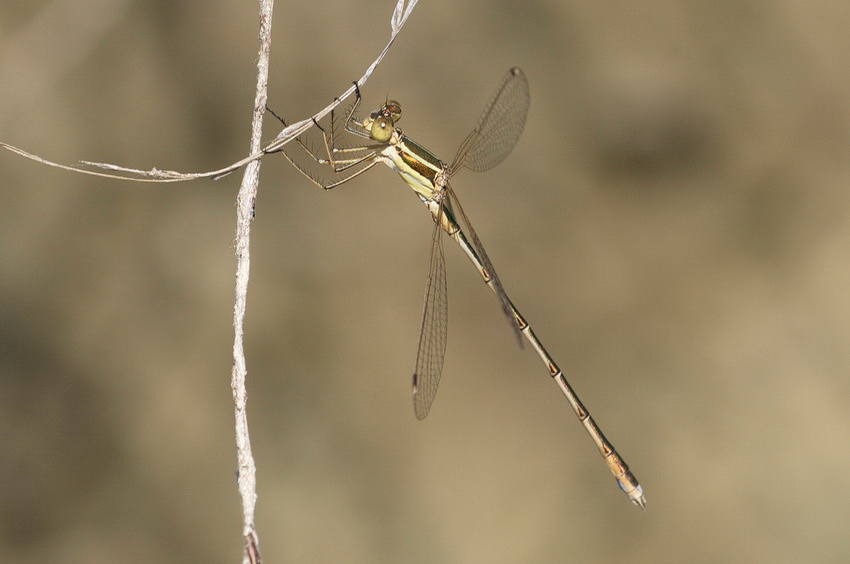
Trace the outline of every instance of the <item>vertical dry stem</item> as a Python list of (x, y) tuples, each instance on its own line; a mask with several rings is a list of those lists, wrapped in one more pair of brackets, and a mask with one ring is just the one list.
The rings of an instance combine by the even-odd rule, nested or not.
[[(243, 536), (245, 544), (243, 564), (255, 564), (260, 562), (259, 542), (255, 528), (254, 517), (257, 496), (256, 489), (256, 468), (253, 457), (248, 428), (246, 405), (247, 401), (246, 378), (247, 370), (243, 345), (247, 292), (250, 269), (250, 229), (258, 187), (261, 160), (257, 159), (247, 164), (237, 199), (237, 224), (235, 244), (237, 264), (234, 310), (234, 328), (233, 363), (231, 384), (235, 407), (235, 421), (238, 465), (238, 485), (243, 511)], [(250, 154), (256, 154), (261, 150), (263, 113), (266, 106), (273, 6), (273, 0), (260, 0), (260, 45), (258, 57), (257, 84), (253, 116)]]

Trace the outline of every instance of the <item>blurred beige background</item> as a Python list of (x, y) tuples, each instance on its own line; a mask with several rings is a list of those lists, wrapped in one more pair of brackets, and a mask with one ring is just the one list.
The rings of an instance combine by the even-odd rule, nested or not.
[[(422, 1), (382, 66), (364, 88), (367, 107), (390, 97), (403, 101), (405, 132), (449, 160), (504, 72), (514, 64), (526, 70), (533, 94), (529, 123), (515, 152), (493, 173), (460, 173), (453, 184), (513, 298), (646, 488), (648, 512), (630, 506), (531, 349), (519, 350), (493, 297), (454, 244), (447, 244), (451, 323), (442, 389), (426, 422), (415, 420), (409, 398), (432, 221), (403, 183), (384, 167), (327, 194), (305, 181), (281, 158), (265, 158), (253, 234), (248, 321), (249, 411), (259, 482), (257, 525), (266, 562), (838, 562), (849, 557), (850, 381), (850, 4), (838, 1), (680, 3), (589, 1)], [(0, 154), (0, 351), (0, 560), (7, 562), (237, 562), (241, 546), (230, 389), (234, 206), (240, 175), (186, 184), (140, 185), (59, 172), (4, 152)], [(216, 170), (247, 152), (256, 56), (257, 8), (253, 2), (77, 0), (6, 2), (0, 6), (0, 139), (61, 162), (89, 160), (190, 171)], [(290, 119), (308, 117), (359, 77), (388, 38), (392, 0), (381, 2), (277, 2), (269, 103)], [(267, 120), (269, 140), (279, 128)]]

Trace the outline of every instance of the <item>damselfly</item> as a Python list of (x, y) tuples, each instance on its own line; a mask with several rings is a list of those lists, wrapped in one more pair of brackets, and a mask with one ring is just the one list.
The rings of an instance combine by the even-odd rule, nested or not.
[(442, 372), (446, 344), (447, 312), (446, 275), (441, 233), (445, 232), (460, 246), (499, 301), (514, 330), (530, 343), (565, 396), (606, 462), (621, 488), (636, 505), (645, 508), (645, 500), (641, 486), (613, 445), (607, 440), (555, 362), (539, 340), (528, 323), (507, 296), (488, 256), (449, 182), (450, 178), (463, 167), (480, 172), (488, 170), (500, 163), (512, 150), (524, 129), (530, 101), (528, 82), (523, 72), (516, 67), (509, 70), (486, 107), (477, 125), (461, 144), (451, 164), (447, 165), (396, 127), (401, 115), (401, 105), (391, 99), (363, 120), (354, 117), (362, 99), (355, 82), (356, 99), (343, 123), (347, 132), (365, 140), (361, 145), (346, 147), (337, 145), (337, 121), (331, 112), (331, 127), (327, 130), (316, 124), (323, 134), (324, 152), (320, 155), (297, 138), (297, 143), (310, 159), (330, 171), (334, 180), (327, 182), (311, 172), (301, 161), (285, 151), (284, 155), (294, 166), (318, 186), (330, 189), (349, 181), (381, 162), (398, 173), (430, 211), (435, 223), (432, 238), (430, 264), (420, 336), (413, 378), (413, 401), (416, 416), (421, 420), (427, 416), (435, 396)]

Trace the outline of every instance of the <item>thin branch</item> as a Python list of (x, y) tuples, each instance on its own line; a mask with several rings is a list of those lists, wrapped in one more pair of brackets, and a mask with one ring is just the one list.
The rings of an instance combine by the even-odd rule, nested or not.
[[(235, 240), (236, 268), (236, 277), (234, 307), (234, 328), (233, 361), (231, 384), (234, 402), (238, 473), (238, 485), (243, 511), (243, 535), (244, 545), (243, 564), (257, 564), (261, 561), (258, 537), (254, 521), (257, 496), (256, 479), (256, 468), (252, 453), (247, 416), (247, 390), (246, 386), (247, 366), (244, 351), (244, 324), (250, 268), (250, 229), (259, 182), (260, 159), (249, 162), (246, 168), (237, 198), (237, 224)], [(259, 34), (260, 44), (257, 67), (257, 85), (253, 113), (251, 143), (251, 153), (258, 153), (262, 143), (262, 122), (267, 99), (272, 20), (274, 0), (260, 0), (260, 27)]]
[[(73, 166), (54, 162), (9, 144), (0, 141), (0, 147), (45, 165), (84, 174), (114, 179), (141, 182), (177, 182), (195, 180), (203, 178), (219, 178), (260, 159), (267, 153), (276, 151), (313, 126), (315, 120), (321, 119), (354, 93), (356, 87), (352, 85), (330, 104), (311, 117), (285, 127), (272, 142), (265, 147), (252, 148), (251, 154), (219, 170), (195, 173), (183, 173), (175, 171), (165, 171), (157, 169), (145, 170), (130, 168), (112, 164), (87, 161), (82, 161), (82, 165), (114, 171), (114, 174), (90, 170), (81, 166)], [(419, 0), (397, 0), (391, 20), (391, 36), (384, 48), (356, 83), (362, 87), (386, 55), (416, 4)]]

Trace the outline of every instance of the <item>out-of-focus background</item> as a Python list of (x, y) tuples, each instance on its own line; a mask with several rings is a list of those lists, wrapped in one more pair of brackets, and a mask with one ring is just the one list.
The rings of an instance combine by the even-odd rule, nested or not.
[[(247, 334), (251, 428), (259, 482), (257, 525), (266, 562), (837, 562), (850, 555), (850, 408), (850, 4), (832, 1), (678, 3), (589, 1), (421, 2), (384, 62), (364, 89), (366, 108), (391, 97), (404, 103), (404, 131), (449, 160), (507, 68), (521, 65), (531, 83), (532, 105), (524, 137), (496, 172), (460, 172), (453, 184), (513, 298), (645, 487), (648, 511), (630, 506), (531, 349), (519, 349), (493, 297), (457, 248), (447, 240), (450, 304), (449, 344), (441, 389), (428, 420), (416, 421), (409, 400), (432, 222), (405, 184), (383, 167), (328, 193), (306, 182), (279, 156), (264, 159), (253, 235)], [(0, 550), (2, 562), (236, 562), (242, 551), (230, 390), (236, 174), (214, 182), (155, 185), (104, 180), (51, 169), (3, 151), (0, 155)], [(86, 160), (190, 172), (217, 169), (241, 158), (248, 148), (257, 43), (257, 7), (253, 2), (212, 1), (31, 0), (0, 5), (0, 139), (64, 163)], [(392, 2), (277, 2), (269, 104), (290, 119), (303, 119), (325, 105), (360, 76), (388, 38)], [(268, 140), (280, 129), (269, 120)]]

